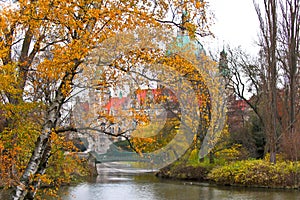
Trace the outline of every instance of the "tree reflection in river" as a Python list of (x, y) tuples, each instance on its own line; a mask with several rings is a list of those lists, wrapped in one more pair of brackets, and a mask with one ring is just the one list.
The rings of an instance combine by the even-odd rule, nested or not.
[(211, 186), (207, 184), (201, 184), (194, 182), (189, 182), (169, 180), (164, 180), (157, 178), (151, 174), (137, 174), (133, 175), (125, 174), (103, 174), (102, 176), (98, 176), (93, 182), (85, 183), (72, 187), (66, 187), (61, 191), (61, 195), (68, 191), (68, 195), (62, 195), (63, 200), (184, 200), (182, 199), (191, 200), (230, 200), (234, 199), (239, 200), (255, 200), (259, 199), (268, 200), (280, 200), (284, 199), (289, 200), (300, 199), (300, 192), (293, 190), (283, 190), (263, 189), (259, 188), (253, 189), (248, 188), (226, 187), (221, 187)]

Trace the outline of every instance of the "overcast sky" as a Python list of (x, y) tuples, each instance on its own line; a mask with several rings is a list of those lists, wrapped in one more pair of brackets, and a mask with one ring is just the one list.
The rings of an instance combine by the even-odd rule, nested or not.
[(211, 49), (222, 50), (223, 45), (239, 46), (240, 45), (245, 49), (249, 49), (249, 52), (254, 53), (258, 51), (257, 45), (255, 45), (255, 41), (257, 41), (257, 37), (259, 29), (259, 25), (257, 16), (253, 4), (253, 0), (207, 0), (210, 5), (210, 10), (214, 13), (215, 17), (215, 24), (212, 28), (213, 33), (216, 35), (216, 39), (210, 40), (210, 43), (204, 44), (206, 49)]

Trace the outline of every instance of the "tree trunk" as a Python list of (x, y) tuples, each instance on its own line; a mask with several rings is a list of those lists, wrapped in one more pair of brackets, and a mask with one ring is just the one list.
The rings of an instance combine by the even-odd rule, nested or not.
[(39, 178), (36, 175), (41, 175), (45, 174), (47, 166), (48, 166), (48, 161), (51, 154), (51, 141), (49, 141), (47, 146), (46, 147), (40, 163), (36, 174), (33, 183), (32, 181), (31, 187), (29, 187), (27, 195), (26, 194), (25, 199), (34, 199), (34, 198), (39, 187), (41, 182)]
[(49, 138), (51, 134), (51, 130), (48, 128), (46, 128), (39, 137), (35, 145), (35, 148), (33, 152), (30, 160), (21, 178), (19, 183), (16, 188), (13, 195), (13, 199), (16, 200), (20, 200), (24, 199), (28, 192), (29, 188), (33, 181), (32, 178), (37, 172), (42, 159), (42, 157), (46, 149), (47, 145), (49, 141)]
[(278, 77), (276, 52), (277, 48), (277, 0), (264, 0), (265, 19), (262, 15), (258, 4), (255, 5), (256, 11), (258, 15), (260, 23), (261, 39), (261, 43), (263, 54), (262, 53), (263, 60), (265, 60), (267, 65), (266, 70), (266, 82), (265, 95), (264, 106), (266, 110), (264, 119), (265, 123), (265, 130), (267, 137), (269, 147), (270, 155), (270, 162), (275, 163), (276, 161), (276, 148), (278, 133), (278, 122), (277, 96), (277, 79)]
[(212, 164), (214, 163), (214, 153), (213, 155), (212, 151), (210, 151), (209, 156), (209, 163)]
[(51, 143), (50, 138), (51, 134), (55, 129), (58, 121), (60, 117), (61, 108), (64, 103), (66, 97), (62, 91), (66, 88), (66, 85), (72, 82), (74, 77), (76, 73), (76, 70), (81, 63), (81, 62), (75, 60), (74, 65), (70, 72), (66, 72), (59, 87), (58, 88), (55, 93), (55, 96), (48, 109), (45, 119), (45, 123), (41, 133), (36, 142), (35, 147), (30, 160), (22, 176), (21, 176), (19, 184), (15, 188), (13, 195), (13, 200), (21, 200), (26, 197), (33, 199), (35, 195), (39, 185), (40, 180), (34, 180), (38, 174), (42, 175), (45, 173), (47, 165), (51, 150)]

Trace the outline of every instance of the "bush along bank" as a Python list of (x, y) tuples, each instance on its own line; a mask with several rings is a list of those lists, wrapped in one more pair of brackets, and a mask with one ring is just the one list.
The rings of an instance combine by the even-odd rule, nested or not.
[(283, 161), (273, 164), (267, 161), (263, 160), (244, 160), (240, 161), (233, 162), (225, 166), (221, 166), (213, 168), (208, 174), (207, 178), (212, 181), (218, 184), (227, 185), (235, 185), (246, 186), (259, 187), (282, 188), (289, 188), (300, 189), (300, 162)]
[(242, 160), (240, 161), (235, 161), (227, 163), (218, 164), (213, 166), (200, 163), (198, 165), (192, 164), (194, 165), (186, 164), (187, 165), (180, 164), (170, 165), (160, 170), (156, 175), (157, 176), (163, 178), (167, 178), (198, 181), (214, 183), (220, 185), (234, 186), (255, 187), (280, 188), (300, 189), (300, 162), (282, 161), (273, 164), (265, 160)]
[(158, 172), (156, 174), (157, 177), (165, 178), (178, 179), (186, 180), (203, 181), (207, 181), (207, 177), (209, 170), (206, 168), (201, 166), (179, 165), (174, 166), (170, 165), (162, 169)]

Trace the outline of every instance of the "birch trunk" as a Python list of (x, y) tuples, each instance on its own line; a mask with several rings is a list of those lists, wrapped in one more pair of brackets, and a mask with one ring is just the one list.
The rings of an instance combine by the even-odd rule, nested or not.
[(58, 121), (60, 117), (61, 108), (66, 98), (62, 92), (62, 88), (66, 87), (67, 83), (72, 82), (75, 75), (77, 67), (80, 65), (80, 62), (76, 62), (74, 67), (71, 71), (71, 73), (67, 72), (63, 78), (62, 82), (56, 92), (55, 97), (48, 109), (45, 119), (45, 124), (42, 130), (41, 134), (38, 138), (35, 144), (35, 148), (33, 152), (30, 160), (22, 176), (21, 176), (19, 184), (16, 187), (14, 191), (12, 196), (14, 200), (31, 199), (33, 200), (39, 185), (40, 180), (34, 180), (37, 174), (42, 175), (46, 172), (47, 163), (50, 156), (51, 150), (51, 143), (50, 138), (51, 134), (55, 129)]
[[(16, 200), (24, 199), (28, 192), (29, 188), (33, 181), (33, 178), (37, 173), (41, 163), (42, 163), (43, 157), (47, 151), (47, 147), (49, 146), (51, 133), (56, 121), (57, 121), (55, 113), (53, 115), (52, 112), (56, 112), (56, 109), (52, 109), (52, 110), (46, 119), (48, 120), (43, 129), (41, 134), (38, 138), (35, 144), (35, 148), (33, 152), (30, 160), (20, 180), (19, 184), (16, 188), (13, 195), (13, 199)], [(53, 106), (50, 108), (54, 108), (57, 106)], [(44, 157), (47, 161), (47, 157), (44, 156)]]

